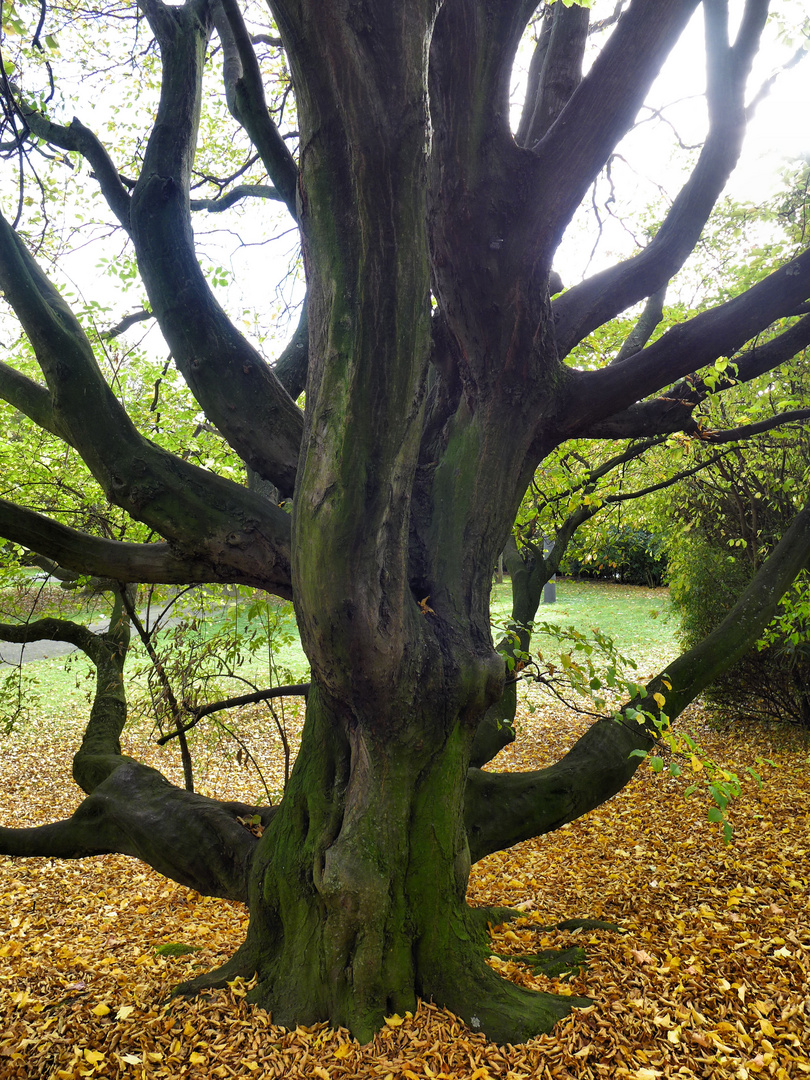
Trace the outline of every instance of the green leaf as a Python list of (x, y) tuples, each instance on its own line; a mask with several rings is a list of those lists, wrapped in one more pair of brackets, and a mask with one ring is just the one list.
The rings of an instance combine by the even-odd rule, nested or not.
[(156, 947), (154, 951), (156, 955), (165, 956), (174, 956), (174, 957), (186, 955), (194, 952), (201, 951), (201, 947), (189, 945), (184, 943), (170, 942)]

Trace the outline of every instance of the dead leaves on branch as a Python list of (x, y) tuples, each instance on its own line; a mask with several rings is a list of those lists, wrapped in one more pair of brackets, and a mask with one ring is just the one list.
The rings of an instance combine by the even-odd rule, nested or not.
[[(591, 815), (547, 837), (489, 857), (472, 869), (471, 903), (520, 907), (521, 917), (494, 932), (492, 967), (525, 986), (594, 999), (594, 1004), (524, 1046), (498, 1048), (431, 1003), (423, 1003), (415, 1016), (391, 1017), (372, 1043), (365, 1047), (323, 1025), (285, 1030), (273, 1026), (267, 1013), (244, 1004), (244, 983), (192, 1000), (166, 1003), (170, 988), (229, 957), (244, 936), (247, 915), (239, 905), (205, 898), (166, 881), (134, 861), (115, 856), (67, 863), (0, 859), (0, 1079), (104, 1077), (108, 1078), (293, 1078), (403, 1080), (515, 1080), (519, 1078), (653, 1080), (662, 1077), (793, 1080), (810, 1073), (810, 781), (807, 752), (789, 732), (716, 735), (694, 714), (691, 721), (714, 756), (738, 771), (760, 754), (777, 762), (760, 790), (752, 780), (734, 809), (735, 841), (726, 849), (705, 820), (705, 804), (682, 796), (687, 781), (641, 771), (629, 787)], [(53, 793), (66, 779), (64, 743), (50, 747), (18, 740), (7, 744), (2, 767), (5, 796), (18, 801), (3, 808), (4, 823), (32, 823), (53, 816)], [(514, 768), (535, 768), (560, 756), (579, 734), (568, 717), (546, 710), (521, 716), (519, 741), (501, 755)], [(555, 979), (536, 976), (524, 958), (547, 950), (580, 948), (588, 955), (583, 971), (573, 964)], [(244, 772), (235, 768), (206, 778), (212, 794), (243, 797)], [(577, 915), (619, 923), (627, 932), (541, 929)], [(166, 762), (133, 745), (131, 750), (166, 771)]]

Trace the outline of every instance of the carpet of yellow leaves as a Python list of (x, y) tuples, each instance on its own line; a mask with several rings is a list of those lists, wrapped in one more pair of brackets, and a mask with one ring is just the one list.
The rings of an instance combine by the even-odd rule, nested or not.
[[(695, 708), (686, 723), (719, 762), (739, 770), (760, 755), (770, 758), (763, 789), (750, 780), (732, 812), (735, 842), (726, 849), (698, 797), (684, 799), (685, 780), (655, 776), (645, 768), (613, 801), (555, 834), (489, 857), (472, 869), (470, 903), (519, 906), (522, 919), (495, 931), (493, 965), (520, 984), (593, 998), (593, 1004), (526, 1045), (498, 1047), (431, 1003), (422, 1003), (415, 1016), (391, 1017), (372, 1043), (361, 1047), (342, 1030), (274, 1027), (267, 1012), (246, 1006), (242, 982), (193, 1001), (166, 1002), (172, 985), (223, 961), (245, 934), (246, 914), (239, 905), (205, 898), (165, 880), (135, 861), (115, 856), (69, 862), (0, 859), (0, 1078), (256, 1078), (378, 1078), (384, 1080), (563, 1078), (798, 1078), (810, 1074), (810, 748), (794, 733), (756, 727), (713, 733)], [(68, 761), (77, 733), (62, 726), (14, 736), (1, 744), (2, 824), (30, 824), (62, 815), (62, 790), (71, 790)], [(521, 716), (519, 743), (502, 756), (504, 768), (536, 768), (559, 757), (582, 729), (582, 723), (546, 706)], [(586, 948), (589, 966), (569, 983), (534, 977), (525, 966), (502, 957), (575, 944)], [(202, 787), (212, 795), (248, 796), (247, 774), (220, 753), (210, 756)], [(609, 920), (627, 931), (546, 931), (541, 926), (576, 916)], [(156, 751), (135, 738), (126, 749), (178, 779), (169, 751)], [(169, 942), (195, 947), (183, 956), (158, 955), (155, 949)], [(263, 767), (272, 773), (273, 746), (266, 746)]]

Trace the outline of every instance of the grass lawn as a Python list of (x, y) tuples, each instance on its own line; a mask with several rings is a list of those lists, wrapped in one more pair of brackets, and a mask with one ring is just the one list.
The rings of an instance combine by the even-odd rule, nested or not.
[[(562, 579), (557, 582), (557, 602), (541, 605), (536, 620), (575, 626), (580, 630), (598, 629), (615, 639), (620, 652), (636, 660), (638, 677), (646, 680), (679, 652), (675, 641), (676, 619), (671, 615), (667, 590)], [(308, 679), (308, 663), (302, 651), (290, 605), (267, 607), (274, 624), (272, 656), (266, 644), (252, 652), (247, 644), (235, 658), (238, 678), (222, 676), (209, 681), (208, 701), (224, 695), (250, 692), (249, 682), (261, 686), (270, 685), (269, 660), (275, 667), (273, 682), (292, 683)], [(80, 715), (87, 710), (94, 685), (93, 665), (80, 653), (25, 664), (22, 671), (27, 699), (33, 705), (31, 716), (47, 711), (56, 718)], [(201, 669), (205, 644), (235, 625), (243, 632), (250, 619), (250, 600), (238, 600), (216, 605), (209, 598), (203, 609), (199, 594), (193, 594), (176, 609), (183, 618), (201, 618), (199, 629), (188, 637), (196, 643), (187, 653), (187, 667)], [(56, 600), (45, 599), (47, 610), (64, 618), (73, 617), (98, 625), (106, 619), (103, 602), (76, 610), (74, 599), (55, 589)], [(145, 651), (134, 634), (127, 671), (134, 700), (144, 689), (144, 676), (136, 673), (146, 665)], [(506, 622), (512, 605), (509, 580), (493, 588), (492, 615), (496, 627)], [(551, 639), (537, 633), (533, 645), (550, 656)], [(1, 708), (7, 718), (14, 708), (12, 689)], [(14, 675), (15, 668), (0, 668), (0, 679)], [(150, 614), (153, 619), (163, 606), (156, 602)], [(171, 628), (163, 633), (164, 642), (174, 632)]]
[[(676, 637), (677, 618), (671, 609), (668, 589), (564, 579), (558, 579), (556, 586), (556, 603), (540, 605), (535, 622), (547, 622), (559, 625), (574, 625), (580, 632), (596, 628), (614, 639), (620, 652), (637, 663), (639, 677), (646, 679), (679, 653)], [(506, 623), (511, 609), (511, 585), (507, 582), (494, 586), (491, 605), (493, 620), (496, 624)], [(533, 647), (547, 650), (550, 639), (537, 633), (533, 639)]]

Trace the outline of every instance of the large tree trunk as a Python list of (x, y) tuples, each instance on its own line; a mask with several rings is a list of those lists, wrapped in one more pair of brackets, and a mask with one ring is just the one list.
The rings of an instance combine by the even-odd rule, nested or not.
[(433, 998), (497, 1040), (514, 1041), (548, 1029), (578, 1001), (529, 993), (503, 980), (485, 963), (489, 952), (485, 911), (472, 910), (464, 902), (470, 864), (463, 814), (471, 726), (458, 720), (448, 728), (440, 706), (409, 726), (407, 738), (380, 741), (314, 687), (310, 694), (302, 744), (283, 805), (262, 838), (252, 871), (250, 891), (251, 920), (246, 942), (226, 968), (195, 983), (190, 989), (240, 973), (259, 975), (251, 998), (271, 1010), (275, 1022), (288, 1025), (326, 1020), (348, 1027), (361, 1042), (371, 1038), (386, 1016), (415, 1009), (418, 998)]

